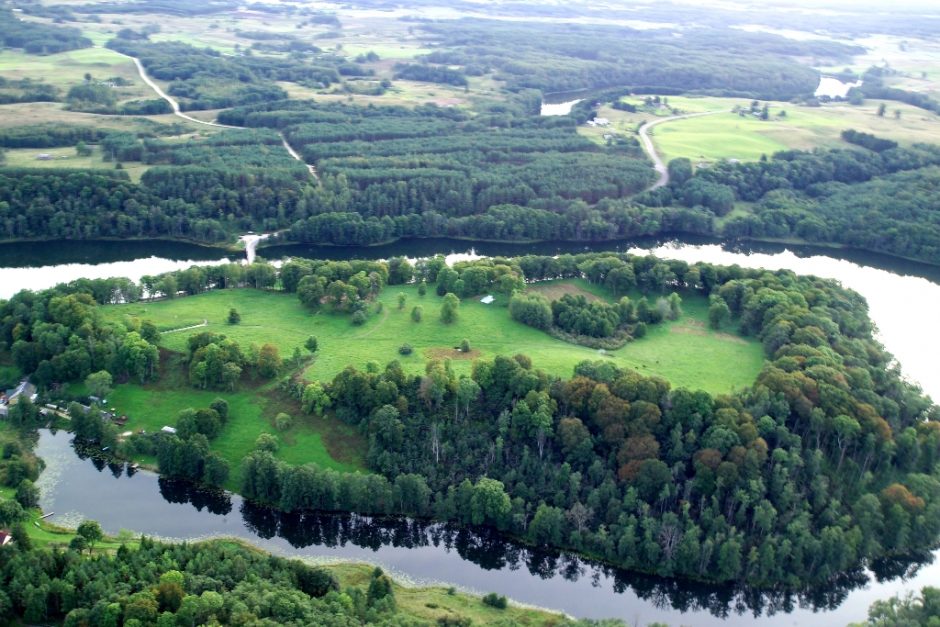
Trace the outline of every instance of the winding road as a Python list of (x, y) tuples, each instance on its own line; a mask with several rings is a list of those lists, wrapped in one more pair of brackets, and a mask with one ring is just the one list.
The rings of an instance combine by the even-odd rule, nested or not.
[(238, 127), (200, 120), (190, 116), (182, 112), (178, 102), (173, 98), (162, 90), (162, 88), (151, 79), (147, 74), (142, 64), (138, 58), (114, 51), (112, 51), (133, 61), (142, 80), (157, 93), (160, 97), (168, 102), (173, 110), (173, 114), (183, 119), (194, 123), (219, 128), (238, 129)]
[(639, 130), (639, 136), (644, 149), (654, 164), (654, 168), (659, 175), (658, 179), (647, 191), (657, 189), (666, 186), (669, 182), (668, 168), (656, 150), (653, 142), (648, 132), (655, 126), (668, 122), (723, 113), (727, 113), (729, 111), (721, 110), (677, 115), (658, 119), (642, 125)]
[[(240, 129), (243, 127), (232, 126), (198, 119), (183, 113), (178, 102), (164, 91), (160, 86), (149, 77), (142, 63), (138, 58), (118, 52), (112, 51), (133, 61), (142, 80), (157, 93), (157, 95), (169, 103), (175, 116), (193, 123), (217, 128), (232, 129)], [(289, 155), (300, 163), (304, 164), (313, 178), (319, 181), (315, 166), (305, 163), (299, 153), (291, 147), (283, 133), (279, 133), (283, 144)]]

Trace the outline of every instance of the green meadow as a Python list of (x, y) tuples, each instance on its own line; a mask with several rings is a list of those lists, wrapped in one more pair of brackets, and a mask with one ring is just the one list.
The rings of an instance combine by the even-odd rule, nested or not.
[[(881, 101), (868, 100), (856, 107), (845, 103), (831, 103), (816, 107), (804, 106), (781, 102), (769, 102), (770, 119), (763, 120), (751, 115), (741, 116), (730, 111), (736, 106), (748, 107), (751, 101), (735, 98), (699, 97), (675, 97), (668, 98), (669, 104), (681, 113), (715, 112), (707, 116), (664, 122), (651, 130), (650, 135), (665, 161), (679, 157), (687, 157), (696, 162), (709, 162), (725, 159), (753, 161), (782, 150), (849, 147), (840, 137), (843, 130), (852, 129), (873, 134), (908, 145), (918, 142), (940, 143), (940, 118), (923, 110), (897, 102), (886, 102), (888, 112), (883, 118), (876, 114)], [(672, 115), (666, 108), (653, 112), (641, 110), (636, 113), (622, 112), (606, 105), (598, 113), (612, 122), (608, 127), (582, 127), (578, 131), (600, 143), (607, 134), (634, 135), (640, 124)], [(642, 105), (642, 96), (623, 99), (631, 104)], [(895, 117), (895, 111), (900, 111), (900, 117)], [(786, 116), (777, 115), (785, 110)]]
[[(260, 433), (276, 434), (281, 444), (276, 456), (292, 465), (310, 462), (341, 471), (365, 470), (365, 442), (354, 429), (330, 416), (303, 416), (296, 404), (277, 392), (272, 382), (255, 387), (245, 382), (234, 392), (195, 389), (189, 385), (184, 355), (188, 337), (203, 330), (222, 333), (244, 346), (273, 343), (286, 359), (312, 334), (318, 338), (319, 348), (302, 374), (309, 380), (328, 381), (349, 364), (363, 369), (372, 361), (382, 366), (397, 358), (408, 372), (421, 373), (430, 359), (450, 359), (457, 374), (470, 374), (473, 360), (503, 354), (525, 354), (532, 358), (534, 365), (561, 377), (570, 377), (577, 362), (602, 358), (646, 374), (664, 377), (675, 386), (723, 393), (752, 384), (764, 360), (761, 345), (752, 339), (707, 328), (707, 300), (697, 295), (685, 294), (681, 319), (652, 326), (645, 337), (614, 351), (600, 351), (564, 342), (510, 319), (504, 296), (488, 306), (474, 298), (461, 301), (458, 321), (449, 325), (439, 321), (441, 299), (431, 290), (422, 298), (414, 285), (385, 287), (365, 324), (354, 327), (349, 314), (333, 312), (326, 306), (315, 312), (303, 307), (294, 294), (250, 289), (219, 290), (177, 299), (104, 307), (104, 315), (116, 321), (136, 318), (152, 320), (162, 332), (163, 361), (161, 378), (151, 385), (121, 384), (109, 395), (108, 406), (129, 417), (125, 430), (154, 432), (174, 422), (182, 409), (206, 407), (218, 396), (229, 401), (229, 421), (211, 447), (230, 462), (232, 473), (227, 486), (237, 490), (241, 480), (240, 460), (252, 450)], [(555, 299), (566, 293), (584, 294), (588, 298), (611, 299), (606, 290), (580, 280), (543, 282), (530, 288)], [(274, 417), (281, 411), (294, 417), (292, 428), (280, 433), (274, 427)], [(231, 307), (241, 314), (241, 322), (233, 326), (226, 321)], [(411, 309), (417, 305), (424, 309), (421, 323), (411, 320)], [(466, 338), (472, 349), (466, 354), (455, 349)], [(400, 355), (399, 348), (407, 342), (414, 349), (411, 355)], [(406, 294), (406, 307), (398, 309), (398, 293)]]
[[(535, 366), (562, 377), (571, 376), (574, 366), (583, 360), (608, 359), (622, 367), (633, 368), (645, 374), (664, 377), (677, 387), (700, 389), (713, 393), (723, 393), (752, 384), (764, 360), (760, 344), (753, 340), (707, 328), (707, 300), (697, 295), (684, 294), (684, 314), (679, 320), (650, 327), (648, 335), (615, 351), (602, 352), (562, 341), (511, 319), (503, 299), (487, 306), (475, 298), (462, 300), (458, 321), (449, 325), (439, 321), (441, 299), (431, 290), (421, 298), (415, 285), (386, 287), (380, 294), (381, 312), (374, 306), (366, 324), (354, 327), (348, 314), (331, 312), (327, 306), (316, 312), (304, 308), (295, 295), (249, 289), (220, 290), (178, 299), (106, 307), (106, 315), (118, 320), (128, 316), (151, 320), (163, 331), (162, 346), (172, 351), (185, 352), (188, 335), (205, 330), (224, 334), (244, 345), (270, 343), (276, 345), (285, 359), (311, 335), (318, 337), (320, 347), (305, 375), (310, 379), (329, 380), (349, 364), (362, 368), (372, 361), (382, 365), (397, 359), (408, 372), (421, 373), (429, 359), (451, 359), (456, 373), (469, 374), (473, 359), (520, 353), (530, 356)], [(566, 281), (568, 288), (608, 296), (602, 290), (581, 281)], [(241, 314), (241, 324), (229, 325), (226, 321), (231, 307)], [(423, 310), (423, 320), (417, 324), (411, 320), (411, 309), (418, 304)], [(464, 338), (470, 341), (471, 353), (454, 350)], [(415, 351), (409, 356), (400, 355), (398, 348), (408, 342)], [(397, 293), (406, 294), (406, 306), (400, 310), (397, 305)], [(186, 331), (173, 330), (206, 323), (204, 327)]]
[[(255, 448), (255, 441), (263, 432), (276, 435), (280, 444), (276, 457), (291, 464), (316, 463), (322, 467), (347, 472), (365, 470), (364, 442), (354, 429), (330, 417), (303, 416), (297, 405), (281, 398), (268, 387), (243, 389), (233, 392), (194, 389), (187, 383), (184, 368), (172, 372), (153, 385), (119, 384), (108, 398), (108, 406), (129, 417), (124, 429), (128, 431), (144, 430), (149, 433), (159, 431), (162, 427), (175, 425), (178, 413), (183, 409), (208, 407), (215, 398), (224, 398), (230, 406), (228, 420), (220, 435), (212, 441), (212, 449), (229, 461), (231, 472), (227, 487), (236, 491), (241, 485), (241, 460)], [(279, 433), (274, 426), (274, 418), (279, 412), (289, 413), (293, 419), (292, 428)], [(154, 464), (156, 459), (141, 458), (142, 462)]]

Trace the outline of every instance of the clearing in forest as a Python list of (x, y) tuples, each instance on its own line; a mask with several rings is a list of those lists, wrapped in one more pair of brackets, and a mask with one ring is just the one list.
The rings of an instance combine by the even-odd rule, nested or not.
[[(431, 288), (423, 298), (414, 284), (384, 287), (378, 298), (384, 312), (371, 314), (365, 324), (355, 327), (346, 313), (333, 313), (328, 305), (315, 312), (305, 308), (293, 294), (244, 289), (222, 290), (171, 300), (104, 307), (105, 314), (119, 320), (126, 316), (150, 319), (162, 330), (198, 324), (207, 319), (208, 325), (192, 332), (210, 331), (224, 334), (243, 345), (273, 343), (285, 359), (312, 334), (319, 339), (319, 349), (304, 375), (309, 379), (329, 380), (349, 364), (363, 369), (370, 361), (382, 366), (397, 359), (408, 372), (422, 373), (429, 358), (454, 357), (454, 350), (466, 338), (476, 358), (523, 353), (531, 358), (534, 366), (562, 377), (570, 377), (576, 364), (584, 360), (609, 359), (619, 366), (668, 379), (674, 386), (723, 393), (752, 384), (762, 365), (763, 353), (760, 343), (726, 332), (718, 333), (707, 327), (707, 300), (698, 294), (682, 294), (684, 315), (677, 321), (650, 326), (647, 336), (620, 349), (605, 352), (565, 342), (510, 319), (503, 296), (490, 305), (479, 303), (479, 297), (461, 299), (458, 321), (447, 325), (440, 321), (441, 298)], [(590, 293), (596, 298), (613, 299), (604, 289), (581, 280), (541, 282), (534, 289), (558, 293)], [(166, 349), (184, 353), (189, 332), (166, 334), (160, 342)], [(470, 374), (473, 359), (453, 359), (453, 369), (459, 374)], [(229, 325), (226, 321), (231, 307), (241, 314), (241, 324)], [(417, 305), (424, 311), (421, 322), (413, 322), (410, 311)], [(414, 349), (410, 355), (401, 355), (398, 348), (407, 343)], [(405, 308), (398, 309), (397, 293), (406, 294)]]

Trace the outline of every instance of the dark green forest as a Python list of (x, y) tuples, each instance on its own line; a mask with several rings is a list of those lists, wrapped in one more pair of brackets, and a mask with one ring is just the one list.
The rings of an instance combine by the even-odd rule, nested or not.
[(892, 254), (934, 263), (940, 258), (940, 214), (937, 203), (937, 187), (940, 182), (940, 148), (930, 145), (902, 148), (871, 136), (849, 132), (847, 137), (869, 149), (864, 150), (792, 151), (777, 153), (772, 159), (753, 163), (722, 163), (698, 171), (694, 178), (638, 199), (651, 204), (680, 202), (689, 205), (708, 205), (712, 197), (727, 196), (754, 203), (751, 213), (729, 219), (719, 233), (728, 238), (799, 238), (810, 242), (843, 244), (855, 248)]
[(799, 42), (772, 35), (724, 28), (699, 28), (684, 32), (681, 39), (674, 38), (672, 30), (633, 30), (628, 28), (571, 24), (519, 23), (463, 19), (422, 24), (421, 28), (436, 39), (442, 49), (426, 55), (426, 61), (447, 66), (458, 65), (469, 75), (493, 72), (496, 77), (507, 82), (509, 89), (536, 88), (546, 93), (613, 87), (629, 88), (638, 93), (701, 93), (775, 100), (784, 100), (812, 94), (818, 82), (818, 73), (796, 59), (809, 56), (843, 60), (856, 51), (854, 47), (830, 42), (810, 41)]
[[(211, 625), (269, 625), (345, 627), (368, 625), (423, 627), (468, 626), (477, 622), (450, 608), (428, 611), (434, 604), (419, 608), (396, 601), (396, 585), (379, 567), (352, 578), (354, 582), (343, 585), (334, 567), (313, 567), (298, 561), (275, 557), (231, 542), (214, 541), (191, 544), (167, 544), (145, 538), (122, 545), (115, 552), (91, 552), (101, 539), (101, 529), (94, 521), (85, 521), (67, 550), (29, 547), (29, 537), (18, 533), (18, 541), (0, 550), (0, 624), (61, 624), (68, 627)], [(573, 621), (554, 615), (534, 616), (528, 612), (521, 624), (512, 616), (496, 617), (494, 623), (506, 627), (534, 623), (582, 627), (623, 625), (618, 621)], [(466, 609), (468, 604), (485, 604), (479, 599), (458, 599), (458, 605), (471, 615), (486, 612)], [(439, 620), (428, 617), (439, 613)], [(15, 509), (1, 514), (16, 514)]]
[[(377, 262), (292, 262), (278, 276), (273, 268), (233, 281), (225, 267), (148, 278), (154, 289), (183, 289), (191, 293), (258, 282), (291, 290), (315, 308), (334, 291), (326, 282), (343, 283), (339, 301), (351, 317), (369, 302), (372, 286), (413, 281), (481, 290), (512, 289), (518, 280), (579, 277), (605, 285), (616, 270), (616, 283), (654, 297), (670, 292), (710, 295), (713, 305), (723, 304), (734, 328), (763, 342), (767, 362), (752, 387), (720, 397), (680, 388), (601, 361), (581, 363), (569, 379), (549, 375), (523, 354), (475, 362), (472, 376), (457, 377), (446, 362), (431, 361), (423, 375), (406, 374), (397, 363), (364, 372), (349, 367), (325, 385), (287, 377), (278, 388), (312, 415), (325, 411), (357, 428), (369, 442), (367, 461), (375, 475), (344, 474), (310, 465), (289, 466), (275, 459), (263, 443), (245, 461), (242, 493), (251, 500), (290, 512), (312, 509), (426, 517), (492, 527), (533, 544), (575, 550), (625, 568), (694, 579), (790, 587), (829, 581), (881, 558), (915, 555), (935, 545), (940, 534), (940, 411), (892, 366), (892, 359), (874, 339), (863, 299), (831, 282), (784, 271), (770, 272), (603, 253), (487, 260), (446, 268), (438, 259), (412, 267), (396, 261), (394, 272)], [(120, 378), (156, 376), (153, 328), (99, 323), (95, 303), (136, 301), (142, 289), (127, 280), (84, 280), (39, 293), (23, 292), (0, 306), (0, 336), (20, 368), (44, 387), (106, 368)], [(225, 479), (207, 444), (223, 422), (223, 407), (195, 411), (180, 435), (130, 439), (125, 453), (157, 454), (163, 473), (214, 483)], [(228, 362), (245, 364), (223, 343), (210, 350), (221, 378)], [(205, 334), (191, 345), (191, 377), (215, 340)], [(30, 427), (36, 418), (18, 410), (16, 421)]]
[(51, 54), (89, 47), (93, 44), (89, 39), (85, 38), (79, 30), (71, 27), (63, 27), (22, 20), (15, 16), (12, 10), (4, 6), (0, 8), (0, 45), (11, 48), (19, 48), (30, 54)]
[(168, 93), (178, 99), (183, 110), (213, 109), (267, 102), (286, 98), (286, 93), (274, 81), (288, 81), (312, 87), (324, 87), (340, 81), (340, 69), (344, 75), (367, 75), (366, 70), (331, 54), (313, 54), (311, 58), (292, 56), (284, 57), (244, 55), (238, 56), (225, 56), (211, 48), (197, 48), (181, 42), (153, 42), (116, 38), (108, 42), (108, 48), (138, 58), (152, 77), (170, 82)]

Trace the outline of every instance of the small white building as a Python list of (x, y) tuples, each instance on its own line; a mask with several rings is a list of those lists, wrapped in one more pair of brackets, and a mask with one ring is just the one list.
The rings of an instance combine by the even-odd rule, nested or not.
[(487, 295), (482, 298), (481, 298), (480, 302), (484, 304), (490, 304), (494, 302), (495, 298), (495, 297), (491, 295)]
[(176, 428), (169, 426), (166, 426), (162, 427), (161, 432), (171, 434), (176, 434), (177, 432)]

